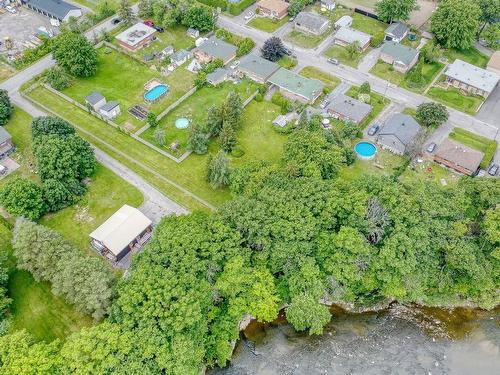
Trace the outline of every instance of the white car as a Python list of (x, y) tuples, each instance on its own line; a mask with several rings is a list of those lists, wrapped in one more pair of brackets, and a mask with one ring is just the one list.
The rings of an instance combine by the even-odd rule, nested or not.
[(9, 12), (13, 14), (17, 13), (16, 9), (14, 9), (14, 8), (10, 6), (6, 6), (5, 9)]
[(250, 11), (250, 12), (246, 14), (248, 15), (245, 15), (244, 19), (246, 20), (250, 20), (254, 15), (254, 13)]
[(0, 164), (0, 176), (6, 174), (8, 170), (7, 167), (4, 166)]
[(237, 60), (233, 62), (234, 63), (230, 65), (231, 70), (232, 69), (236, 69), (236, 67), (238, 67), (240, 63), (240, 62), (241, 61)]

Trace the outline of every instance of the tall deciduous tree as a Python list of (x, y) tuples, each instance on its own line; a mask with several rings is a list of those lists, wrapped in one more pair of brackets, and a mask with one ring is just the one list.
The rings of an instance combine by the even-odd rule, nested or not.
[(280, 38), (279, 37), (273, 36), (265, 41), (263, 47), (262, 45), (261, 51), (262, 57), (268, 60), (273, 62), (278, 60), (285, 55), (285, 48)]
[(431, 102), (421, 104), (417, 107), (416, 116), (417, 119), (422, 125), (427, 126), (438, 127), (448, 120), (449, 114), (445, 106), (439, 103)]
[(4, 185), (0, 191), (0, 205), (4, 207), (12, 216), (21, 216), (33, 220), (37, 220), (42, 216), (46, 209), (45, 203), (43, 199), (43, 192), (39, 185), (32, 181), (21, 177), (17, 177), (10, 180)]
[(54, 50), (53, 55), (58, 64), (71, 74), (78, 77), (89, 77), (96, 74), (98, 62), (97, 53), (94, 47), (86, 38), (83, 34), (75, 32), (65, 32), (59, 36)]
[(57, 135), (63, 137), (75, 134), (75, 130), (73, 126), (66, 121), (58, 117), (43, 116), (34, 118), (31, 125), (33, 139), (35, 140), (40, 137), (46, 135)]
[(490, 24), (490, 25), (497, 24), (500, 20), (500, 0), (479, 0), (479, 4), (481, 11), (481, 20), (482, 24), (478, 32), (478, 37), (480, 36), (487, 25)]
[(211, 7), (199, 6), (191, 6), (184, 14), (182, 18), (182, 24), (188, 27), (194, 28), (202, 32), (211, 31), (214, 29), (216, 22), (216, 17)]
[(417, 0), (382, 0), (375, 4), (376, 11), (379, 18), (384, 21), (392, 23), (394, 21), (400, 20), (401, 21), (407, 21), (410, 17), (412, 11), (418, 9)]
[(435, 35), (438, 42), (446, 48), (469, 49), (473, 44), (479, 27), (481, 14), (481, 10), (478, 4), (475, 0), (444, 0), (440, 2), (439, 7), (431, 18), (431, 30)]
[(129, 0), (121, 0), (120, 3), (118, 10), (118, 15), (124, 25), (131, 25), (134, 19), (134, 18), (131, 6)]
[(1, 126), (7, 123), (13, 111), (13, 107), (11, 104), (10, 99), (6, 90), (0, 89), (0, 126)]

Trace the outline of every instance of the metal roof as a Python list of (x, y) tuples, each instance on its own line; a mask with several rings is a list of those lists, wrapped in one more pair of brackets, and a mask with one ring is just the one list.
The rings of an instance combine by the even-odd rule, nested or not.
[(331, 110), (342, 115), (351, 119), (356, 122), (360, 122), (372, 111), (373, 107), (368, 104), (343, 94), (338, 94), (331, 99), (331, 101), (326, 108), (327, 110)]
[(371, 40), (371, 35), (365, 33), (355, 29), (348, 27), (342, 27), (335, 33), (334, 38), (344, 41), (346, 43), (351, 44), (355, 42), (359, 42), (360, 46), (365, 46)]
[(42, 10), (49, 14), (58, 17), (56, 18), (64, 19), (68, 13), (72, 10), (80, 10), (82, 9), (72, 4), (70, 4), (62, 0), (24, 0), (23, 3), (28, 4), (37, 9)]
[(382, 128), (379, 133), (379, 137), (385, 135), (393, 135), (400, 140), (403, 145), (407, 146), (417, 134), (421, 128), (419, 124), (415, 120), (412, 116), (401, 113), (395, 113), (387, 120), (385, 124)]
[(295, 19), (295, 24), (298, 24), (311, 30), (319, 31), (330, 21), (325, 18), (314, 13), (308, 12), (300, 12)]
[(338, 27), (349, 27), (351, 24), (352, 26), (353, 19), (351, 16), (345, 15), (344, 15), (335, 22), (335, 26)]
[(406, 65), (409, 65), (415, 58), (419, 53), (419, 51), (415, 49), (399, 43), (393, 41), (384, 42), (381, 52), (390, 56), (396, 61), (400, 61)]
[(291, 92), (308, 100), (314, 100), (322, 92), (324, 85), (321, 81), (304, 77), (299, 75), (284, 68), (280, 68), (269, 78), (269, 82), (281, 88)]
[(119, 106), (118, 102), (114, 101), (109, 101), (101, 107), (100, 108), (101, 111), (109, 112), (110, 111), (116, 107)]
[(499, 75), (458, 59), (449, 65), (445, 75), (453, 79), (460, 81), (483, 91), (490, 92), (494, 89), (500, 79)]
[(281, 67), (279, 65), (254, 54), (249, 54), (241, 59), (239, 64), (238, 69), (244, 73), (251, 73), (265, 80), (277, 70)]
[(197, 48), (210, 56), (221, 59), (225, 61), (236, 53), (237, 47), (231, 44), (219, 39), (213, 35)]
[(0, 144), (4, 143), (5, 142), (10, 139), (11, 139), (11, 135), (1, 126), (0, 127)]
[(398, 38), (403, 38), (408, 31), (409, 30), (408, 26), (404, 24), (399, 22), (395, 22), (395, 23), (390, 24), (385, 31), (385, 34), (389, 34), (394, 36)]
[(93, 92), (85, 98), (86, 102), (87, 102), (92, 105), (94, 105), (98, 103), (100, 101), (104, 99), (104, 97), (101, 93), (97, 92)]
[(124, 205), (100, 226), (90, 234), (90, 237), (104, 244), (114, 255), (118, 256), (122, 250), (126, 248), (132, 241), (149, 227), (153, 222), (137, 209), (127, 205)]

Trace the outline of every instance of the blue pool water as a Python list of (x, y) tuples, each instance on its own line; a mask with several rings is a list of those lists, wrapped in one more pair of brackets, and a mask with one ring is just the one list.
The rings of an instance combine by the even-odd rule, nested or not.
[(157, 86), (156, 86), (150, 90), (145, 93), (144, 96), (145, 100), (150, 101), (154, 101), (161, 97), (162, 96), (168, 91), (168, 87), (166, 85), (162, 84)]
[(189, 125), (189, 120), (186, 118), (178, 118), (175, 122), (175, 124), (176, 128), (180, 129), (184, 129), (188, 127)]
[(369, 159), (373, 158), (377, 151), (377, 149), (375, 145), (369, 142), (365, 142), (364, 141), (357, 143), (354, 148), (355, 151), (358, 156), (359, 157), (363, 159)]

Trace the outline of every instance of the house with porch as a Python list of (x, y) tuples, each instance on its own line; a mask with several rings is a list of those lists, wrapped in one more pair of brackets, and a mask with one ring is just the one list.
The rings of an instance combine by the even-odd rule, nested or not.
[(289, 4), (282, 0), (260, 0), (257, 4), (257, 8), (259, 11), (258, 15), (261, 16), (277, 20), (284, 18), (288, 14), (288, 10)]
[(345, 47), (349, 45), (357, 42), (361, 51), (366, 50), (369, 46), (370, 41), (371, 39), (371, 35), (349, 27), (340, 27), (337, 31), (334, 36), (334, 43), (341, 46)]
[(299, 13), (296, 17), (294, 21), (294, 29), (315, 35), (320, 35), (324, 33), (328, 28), (330, 21), (326, 18), (314, 13), (304, 11)]
[(487, 98), (497, 85), (500, 79), (500, 77), (497, 73), (480, 68), (461, 60), (457, 59), (453, 63), (449, 65), (445, 73), (446, 82), (450, 85), (473, 94), (479, 95)]
[(92, 247), (103, 256), (113, 262), (119, 261), (131, 252), (137, 252), (151, 238), (152, 232), (152, 221), (136, 208), (124, 204), (123, 206), (94, 231), (90, 235)]

